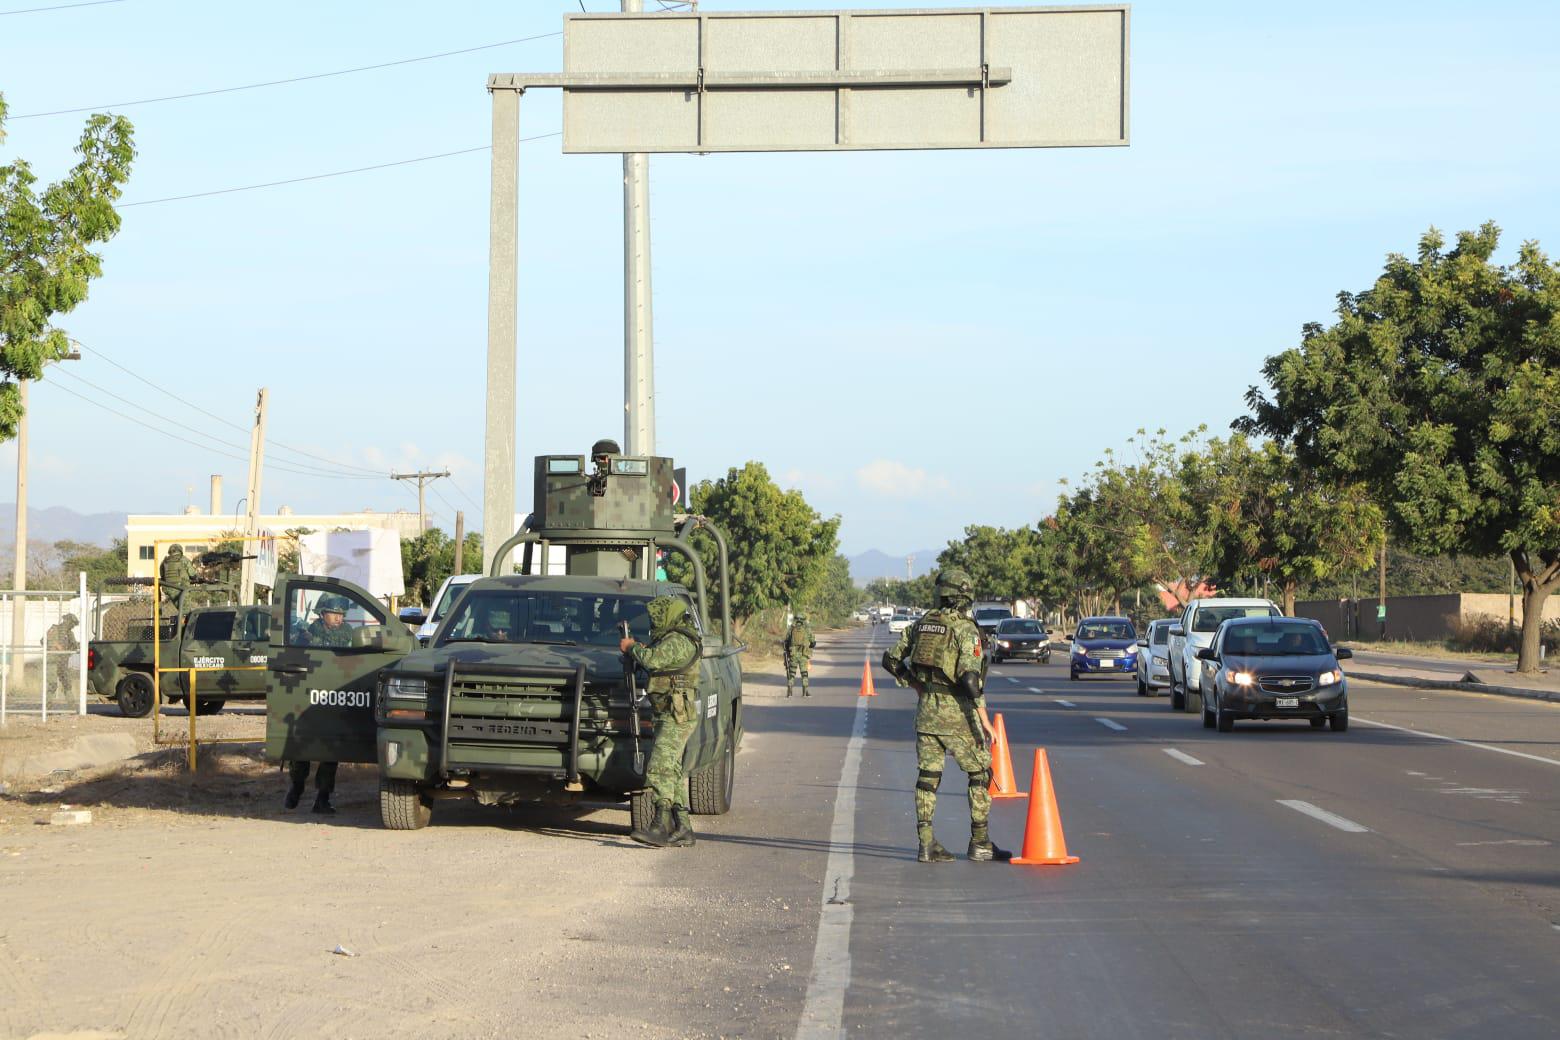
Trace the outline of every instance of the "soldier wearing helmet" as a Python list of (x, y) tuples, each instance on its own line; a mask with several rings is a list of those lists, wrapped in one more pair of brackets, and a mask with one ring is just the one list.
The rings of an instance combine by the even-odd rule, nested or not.
[(646, 785), (653, 791), (655, 814), (648, 827), (630, 832), (631, 839), (655, 847), (694, 845), (683, 765), (684, 750), (700, 719), (698, 685), (702, 648), (701, 639), (689, 620), (684, 599), (665, 595), (652, 599), (646, 608), (651, 622), (650, 642), (643, 645), (630, 636), (620, 640), (620, 651), (628, 657), (625, 665), (643, 667), (650, 675), (647, 690), (654, 714), (655, 736), (645, 772)]
[(795, 675), (800, 674), (803, 697), (810, 697), (809, 674), (810, 659), (816, 645), (816, 639), (805, 614), (796, 613), (785, 637), (784, 650), (788, 698), (793, 695)]
[(306, 646), (343, 647), (351, 645), (352, 629), (344, 623), (348, 605), (345, 597), (333, 594), (322, 595), (316, 607), (316, 618), (302, 632), (302, 641)]
[(920, 695), (916, 717), (918, 771), (915, 798), (920, 863), (950, 862), (955, 857), (934, 838), (932, 822), (946, 755), (951, 755), (968, 776), (968, 800), (971, 822), (968, 858), (976, 862), (1010, 861), (1011, 853), (992, 844), (988, 830), (991, 771), (991, 725), (984, 702), (983, 650), (978, 629), (968, 612), (973, 600), (973, 583), (966, 571), (945, 567), (936, 578), (936, 607), (905, 629), (894, 648), (885, 652), (882, 664), (899, 685), (909, 685)]
[(611, 457), (623, 454), (617, 441), (610, 439), (600, 439), (591, 446), (590, 456), (594, 470), (589, 479), (589, 487), (591, 494), (599, 497), (605, 494), (610, 471)]
[(45, 638), (45, 647), (55, 679), (55, 692), (67, 692), (72, 684), (70, 654), (80, 649), (74, 630), (79, 620), (74, 613), (65, 613), (57, 623), (48, 629)]
[(182, 545), (175, 544), (170, 546), (167, 553), (159, 566), (159, 585), (162, 593), (176, 609), (180, 607), (190, 586), (197, 583), (198, 577), (194, 567), (184, 553)]

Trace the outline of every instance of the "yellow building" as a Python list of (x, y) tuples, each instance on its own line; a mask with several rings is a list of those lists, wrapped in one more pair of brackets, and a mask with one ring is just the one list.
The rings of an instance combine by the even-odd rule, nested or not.
[[(241, 515), (203, 513), (191, 506), (183, 515), (144, 514), (127, 516), (128, 577), (153, 577), (161, 554), (155, 549), (158, 541), (179, 541), (188, 553), (205, 551), (244, 526), (245, 518)], [(397, 531), (403, 540), (417, 537), (420, 531), (418, 513), (404, 511), (382, 512), (371, 510), (353, 513), (323, 514), (295, 514), (285, 505), (277, 513), (258, 516), (259, 527), (279, 535), (294, 529), (320, 531), (385, 529)]]

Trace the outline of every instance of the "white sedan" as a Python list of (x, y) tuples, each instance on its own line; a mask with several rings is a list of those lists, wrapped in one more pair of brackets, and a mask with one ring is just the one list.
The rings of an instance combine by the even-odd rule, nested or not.
[(892, 633), (899, 633), (912, 624), (915, 619), (908, 615), (895, 615), (889, 622), (889, 631)]

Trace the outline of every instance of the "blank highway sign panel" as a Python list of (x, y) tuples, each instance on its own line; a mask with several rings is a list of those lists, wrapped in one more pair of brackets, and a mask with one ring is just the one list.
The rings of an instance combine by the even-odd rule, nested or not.
[(760, 13), (610, 14), (565, 16), (564, 42), (564, 151), (570, 153), (798, 151), (1019, 147), (1127, 146), (1129, 139), (1129, 6), (1114, 6)]

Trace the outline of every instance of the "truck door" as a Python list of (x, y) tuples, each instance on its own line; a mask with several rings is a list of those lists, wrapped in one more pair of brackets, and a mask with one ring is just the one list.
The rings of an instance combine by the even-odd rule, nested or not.
[(377, 762), (374, 704), (377, 672), (415, 647), (413, 636), (375, 597), (351, 583), (327, 577), (288, 575), (280, 579), (276, 592), (275, 620), (271, 626), (267, 668), (267, 755), (275, 760), (302, 761)]
[[(221, 670), (200, 672), (196, 678), (196, 690), (200, 699), (213, 698), (223, 699), (238, 695), (242, 673), (230, 670), (233, 666), (248, 663), (236, 659), (233, 648), (236, 611), (232, 609), (204, 609), (194, 613), (187, 622), (179, 662), (179, 666)], [(189, 673), (179, 675), (179, 688), (182, 694), (188, 695)]]
[[(252, 668), (268, 666), (271, 612), (268, 607), (250, 606), (239, 609), (234, 640), (235, 663)], [(248, 695), (263, 696), (269, 688), (270, 673), (268, 669), (238, 671), (233, 674), (239, 679), (238, 688)]]

